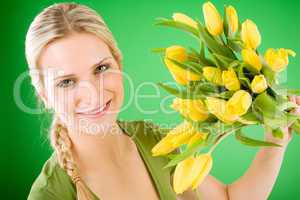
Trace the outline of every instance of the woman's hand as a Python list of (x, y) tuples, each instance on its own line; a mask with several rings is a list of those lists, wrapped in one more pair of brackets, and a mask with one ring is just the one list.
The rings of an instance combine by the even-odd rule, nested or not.
[[(288, 145), (292, 138), (292, 134), (291, 124), (288, 124), (283, 130), (284, 134), (282, 139), (274, 137), (271, 132), (266, 132), (265, 135), (265, 140), (271, 142), (282, 145), (284, 148)], [(289, 99), (292, 102), (297, 103), (295, 104), (300, 105), (300, 96), (290, 96)], [(298, 114), (300, 114), (300, 108), (298, 107), (295, 109), (294, 109), (293, 113)]]

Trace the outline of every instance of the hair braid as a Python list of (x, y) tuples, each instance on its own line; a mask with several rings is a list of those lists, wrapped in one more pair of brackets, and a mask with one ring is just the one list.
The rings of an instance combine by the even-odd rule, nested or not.
[(50, 137), (51, 144), (55, 151), (56, 152), (59, 165), (65, 170), (70, 177), (73, 183), (75, 184), (77, 192), (77, 199), (80, 200), (89, 200), (93, 199), (93, 197), (91, 193), (79, 175), (77, 167), (72, 155), (72, 143), (67, 130), (59, 120), (57, 117), (53, 120), (53, 122), (51, 130), (51, 139)]

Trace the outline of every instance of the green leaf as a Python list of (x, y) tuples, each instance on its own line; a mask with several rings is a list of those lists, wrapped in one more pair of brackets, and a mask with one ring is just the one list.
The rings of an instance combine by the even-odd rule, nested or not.
[(246, 136), (242, 133), (241, 129), (240, 129), (236, 131), (235, 138), (240, 142), (245, 145), (256, 147), (259, 146), (259, 147), (264, 146), (268, 146), (281, 147), (281, 145), (275, 143), (264, 141), (259, 140), (250, 138)]
[(199, 91), (207, 93), (214, 93), (218, 92), (218, 88), (215, 84), (208, 82), (202, 82), (198, 81), (200, 82), (194, 82), (197, 83), (192, 89), (192, 90)]
[(244, 49), (244, 45), (242, 41), (241, 40), (233, 39), (228, 38), (227, 40), (227, 44), (231, 50), (232, 49), (234, 51), (239, 53), (240, 52)]
[(233, 59), (237, 59), (236, 58), (234, 54), (231, 49), (219, 43), (214, 39), (213, 38), (208, 32), (204, 26), (203, 26), (199, 20), (197, 20), (198, 27), (199, 31), (199, 38), (205, 43), (206, 47), (211, 50), (211, 52), (219, 54)]
[(198, 39), (198, 30), (193, 27), (190, 26), (184, 23), (179, 22), (172, 20), (164, 18), (157, 18), (155, 24), (156, 25), (164, 26), (169, 27), (175, 28), (186, 32), (190, 34)]
[(226, 6), (224, 6), (224, 13), (223, 20), (224, 18), (223, 23), (223, 25), (224, 33), (226, 37), (226, 38), (230, 35), (229, 31), (230, 32), (229, 30), (231, 30), (229, 26), (227, 17), (226, 12)]
[(204, 94), (198, 93), (194, 91), (185, 90), (174, 88), (163, 83), (160, 82), (156, 84), (165, 90), (169, 93), (180, 98), (185, 99), (195, 99), (204, 98), (205, 96)]
[(229, 65), (228, 68), (233, 68), (237, 67), (242, 63), (238, 60), (236, 60), (232, 61)]
[(203, 65), (202, 65), (199, 63), (192, 61), (186, 61), (185, 63), (191, 67), (191, 68), (195, 68), (202, 72)]
[(259, 112), (263, 117), (263, 123), (267, 125), (273, 129), (285, 127), (286, 126), (290, 123), (297, 119), (299, 116), (289, 113), (280, 110), (277, 103), (274, 98), (267, 94), (267, 92), (265, 91), (257, 96), (254, 101), (253, 106), (257, 112)]
[(190, 47), (191, 51), (191, 54), (195, 56), (196, 58), (197, 56), (197, 61), (203, 66), (210, 66), (214, 65), (213, 61), (212, 61), (209, 59), (205, 57), (205, 46), (203, 42), (202, 41), (201, 46), (200, 53), (198, 53), (195, 49), (191, 48)]
[(264, 115), (273, 116), (278, 110), (276, 106), (277, 106), (277, 104), (273, 97), (267, 94), (266, 90), (265, 92), (262, 93), (258, 95), (255, 99), (253, 103), (256, 109), (263, 113)]
[(259, 121), (256, 116), (253, 112), (250, 111), (245, 114), (239, 117), (238, 121), (244, 124), (248, 124), (248, 125), (252, 124), (256, 124), (260, 122)]
[(261, 70), (266, 79), (268, 83), (268, 85), (272, 85), (271, 86), (276, 83), (276, 73), (273, 71), (268, 67), (264, 65), (263, 64), (262, 70)]
[(173, 63), (177, 66), (180, 67), (185, 70), (190, 71), (202, 76), (201, 69), (202, 68), (197, 68), (193, 65), (189, 65), (187, 62), (183, 63), (178, 61), (177, 60), (166, 57), (166, 59), (170, 60)]
[(165, 156), (172, 160), (173, 159), (178, 155), (177, 153), (175, 154), (176, 153), (170, 154), (172, 153), (168, 154)]
[(232, 63), (234, 60), (234, 59), (221, 55), (216, 53), (212, 53), (213, 56), (214, 54), (214, 57), (218, 59), (218, 60), (222, 63), (223, 67), (224, 65), (226, 70), (231, 62)]
[(214, 62), (210, 59), (208, 57), (207, 59), (203, 53), (203, 56), (201, 52), (200, 57), (200, 63), (204, 66), (214, 66)]

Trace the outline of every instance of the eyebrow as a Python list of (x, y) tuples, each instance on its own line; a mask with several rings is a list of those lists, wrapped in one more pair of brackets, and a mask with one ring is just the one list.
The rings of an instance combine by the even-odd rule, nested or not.
[[(111, 58), (113, 57), (109, 56), (104, 58), (103, 58), (98, 62), (94, 64), (89, 68), (92, 69), (101, 64), (106, 60)], [(75, 76), (75, 74), (67, 74), (69, 75), (65, 75), (59, 76), (54, 78), (54, 80), (66, 78)]]

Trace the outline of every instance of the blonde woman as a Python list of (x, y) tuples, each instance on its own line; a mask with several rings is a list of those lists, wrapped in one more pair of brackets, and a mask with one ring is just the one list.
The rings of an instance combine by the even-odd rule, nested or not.
[[(86, 6), (74, 3), (60, 3), (49, 6), (36, 16), (29, 28), (26, 38), (26, 56), (33, 84), (39, 97), (47, 108), (53, 110), (53, 123), (49, 134), (54, 153), (46, 162), (41, 172), (33, 184), (28, 199), (33, 200), (70, 200), (74, 199), (85, 200), (97, 199), (106, 200), (116, 200), (120, 199), (133, 200), (171, 200), (180, 199), (189, 200), (196, 199), (195, 193), (189, 190), (180, 195), (176, 195), (172, 189), (171, 170), (161, 170), (167, 162), (167, 158), (151, 156), (151, 148), (162, 138), (162, 130), (154, 124), (144, 120), (132, 121), (123, 121), (118, 119), (118, 114), (123, 102), (123, 96), (122, 55), (108, 27), (98, 13)], [(198, 189), (204, 199), (253, 199), (258, 200), (267, 198), (271, 191), (279, 171), (285, 150), (291, 138), (290, 131), (287, 126), (284, 140), (276, 141), (268, 132), (265, 139), (283, 144), (283, 148), (261, 148), (249, 169), (241, 178), (230, 185), (226, 185), (209, 175)], [(292, 101), (299, 103), (300, 98), (292, 96)]]

